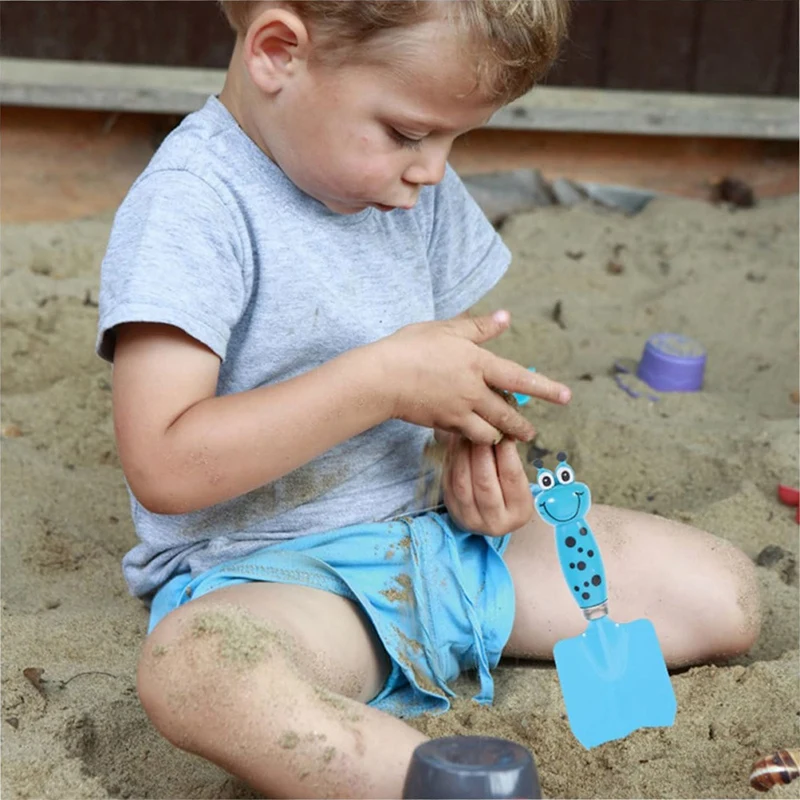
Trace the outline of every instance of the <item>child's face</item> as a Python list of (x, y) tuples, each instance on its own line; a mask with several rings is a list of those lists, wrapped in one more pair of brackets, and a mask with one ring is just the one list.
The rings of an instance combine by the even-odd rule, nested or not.
[(271, 156), (298, 187), (337, 213), (352, 214), (371, 206), (384, 210), (413, 207), (423, 186), (441, 181), (452, 143), (458, 135), (485, 123), (497, 108), (476, 90), (473, 66), (464, 55), (465, 49), (443, 22), (432, 21), (399, 35), (385, 66), (302, 67), (274, 98), (270, 108), (251, 117)]

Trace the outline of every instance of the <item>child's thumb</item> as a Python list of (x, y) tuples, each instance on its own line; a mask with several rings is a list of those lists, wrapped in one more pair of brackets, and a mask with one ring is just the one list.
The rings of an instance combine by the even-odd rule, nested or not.
[(476, 344), (480, 344), (498, 336), (508, 328), (510, 323), (510, 315), (508, 311), (504, 310), (499, 310), (490, 314), (477, 317), (471, 317), (463, 320), (464, 330), (467, 337)]

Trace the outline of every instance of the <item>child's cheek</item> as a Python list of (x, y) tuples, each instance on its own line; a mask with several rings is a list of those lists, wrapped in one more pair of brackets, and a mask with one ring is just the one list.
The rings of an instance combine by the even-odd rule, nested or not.
[(394, 182), (395, 170), (393, 162), (387, 155), (375, 155), (362, 161), (361, 172), (365, 184), (373, 188), (378, 189), (390, 187)]

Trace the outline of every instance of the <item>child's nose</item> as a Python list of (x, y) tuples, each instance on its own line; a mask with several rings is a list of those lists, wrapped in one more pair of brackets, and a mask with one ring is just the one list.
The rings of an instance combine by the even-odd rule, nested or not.
[(439, 183), (444, 177), (449, 148), (424, 148), (417, 154), (413, 162), (405, 171), (403, 178), (407, 183), (418, 185), (434, 185)]

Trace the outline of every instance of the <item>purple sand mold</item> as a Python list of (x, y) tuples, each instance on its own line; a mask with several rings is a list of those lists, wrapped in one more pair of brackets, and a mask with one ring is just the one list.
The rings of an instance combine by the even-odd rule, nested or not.
[(679, 357), (694, 358), (698, 358), (705, 357), (705, 351), (701, 345), (688, 337), (678, 334), (663, 333), (652, 336), (649, 341), (662, 352), (668, 355)]
[[(633, 398), (640, 398), (643, 393), (635, 389), (630, 385), (622, 375), (619, 374), (615, 376), (615, 383)], [(658, 402), (662, 399), (658, 395), (647, 393), (647, 399), (653, 402)], [(623, 373), (626, 375), (629, 373)]]
[(614, 366), (616, 372), (626, 374), (630, 374), (636, 371), (637, 363), (634, 359), (626, 358), (620, 358), (615, 361)]
[(679, 334), (662, 333), (651, 336), (647, 341), (636, 372), (637, 377), (658, 391), (698, 391), (702, 386), (707, 355), (704, 349), (698, 342)]
[(615, 381), (617, 385), (633, 398), (638, 398), (642, 395), (630, 386), (623, 381), (620, 375), (615, 376)]

